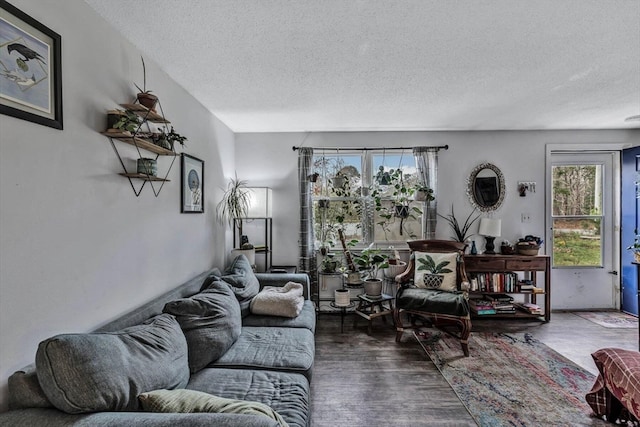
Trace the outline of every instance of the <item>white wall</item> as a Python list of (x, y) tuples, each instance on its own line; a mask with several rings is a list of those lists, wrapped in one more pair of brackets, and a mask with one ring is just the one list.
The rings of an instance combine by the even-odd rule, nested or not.
[[(274, 193), (274, 264), (296, 264), (298, 249), (297, 152), (292, 151), (292, 146), (329, 147), (378, 147), (389, 146), (448, 145), (450, 149), (440, 151), (437, 194), (438, 212), (448, 214), (453, 204), (457, 218), (463, 220), (473, 209), (466, 195), (467, 178), (474, 167), (483, 162), (493, 163), (503, 172), (506, 183), (506, 197), (502, 206), (492, 216), (502, 219), (502, 236), (495, 241), (499, 244), (502, 240), (514, 241), (529, 234), (545, 237), (545, 145), (550, 144), (640, 144), (640, 130), (613, 130), (608, 131), (510, 131), (488, 132), (384, 132), (316, 133), (245, 134), (236, 134), (236, 147), (237, 171), (239, 178), (249, 180), (252, 184), (272, 186)], [(552, 308), (559, 309), (571, 306), (570, 299), (575, 293), (571, 284), (552, 283)], [(536, 193), (529, 193), (523, 198), (518, 196), (517, 181), (533, 181), (537, 183)], [(443, 220), (439, 220), (436, 231), (437, 237), (447, 239), (451, 234), (450, 226)], [(521, 223), (521, 213), (530, 213), (531, 223)], [(480, 250), (484, 246), (484, 238), (474, 235)], [(477, 231), (477, 224), (472, 230)]]
[[(165, 113), (179, 132), (188, 137), (185, 152), (205, 160), (205, 214), (180, 214), (180, 157), (176, 159), (167, 183), (157, 199), (147, 187), (137, 199), (125, 177), (119, 176), (120, 166), (108, 139), (98, 133), (106, 128), (106, 111), (135, 98), (134, 82), (142, 81), (141, 53), (116, 33), (81, 0), (13, 0), (12, 4), (62, 35), (64, 131), (57, 130), (2, 115), (0, 124), (0, 409), (6, 409), (6, 379), (12, 372), (34, 361), (37, 343), (56, 333), (89, 331), (214, 266), (223, 266), (226, 228), (216, 225), (213, 214), (226, 176), (233, 174), (233, 133), (159, 69), (157, 65), (147, 58), (147, 85), (159, 96)], [(131, 149), (124, 149), (130, 161), (136, 156)], [(166, 170), (168, 159), (162, 159), (158, 169)]]

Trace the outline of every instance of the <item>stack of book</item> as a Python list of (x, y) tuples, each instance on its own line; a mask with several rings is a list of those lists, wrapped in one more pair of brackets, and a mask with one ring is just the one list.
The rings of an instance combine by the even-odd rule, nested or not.
[(496, 310), (491, 301), (484, 299), (469, 299), (470, 308), (473, 314), (478, 315), (491, 315), (496, 314)]
[(543, 314), (541, 309), (538, 305), (531, 303), (515, 303), (515, 306), (519, 309), (523, 310), (525, 312), (530, 314), (541, 315)]
[(496, 311), (496, 314), (513, 314), (516, 312), (516, 308), (513, 303), (513, 299), (510, 295), (504, 294), (485, 294), (484, 298), (492, 302), (493, 307)]

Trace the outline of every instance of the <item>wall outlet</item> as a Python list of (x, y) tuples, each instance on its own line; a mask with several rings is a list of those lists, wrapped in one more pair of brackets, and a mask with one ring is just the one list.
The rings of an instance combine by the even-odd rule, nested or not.
[(531, 221), (531, 217), (530, 213), (521, 213), (521, 222), (524, 223), (530, 223)]

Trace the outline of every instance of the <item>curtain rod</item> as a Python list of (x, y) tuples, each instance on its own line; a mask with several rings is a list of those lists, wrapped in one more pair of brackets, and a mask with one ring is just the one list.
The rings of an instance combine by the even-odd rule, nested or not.
[[(409, 150), (415, 148), (434, 148), (448, 150), (449, 146), (447, 144), (442, 146), (429, 146), (407, 147), (378, 147), (374, 148), (360, 147), (310, 147), (316, 150), (320, 150), (331, 151), (335, 150), (340, 151), (365, 151), (382, 150), (386, 151), (393, 150)], [(295, 151), (302, 147), (294, 146), (293, 145), (292, 150)]]

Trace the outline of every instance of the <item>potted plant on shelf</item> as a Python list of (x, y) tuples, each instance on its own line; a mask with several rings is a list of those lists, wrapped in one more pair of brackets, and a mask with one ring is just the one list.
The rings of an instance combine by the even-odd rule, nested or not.
[(634, 252), (634, 256), (635, 262), (640, 263), (640, 235), (638, 235), (638, 230), (634, 228), (634, 232), (635, 236), (633, 244), (625, 249), (630, 250)]
[(160, 133), (156, 139), (154, 139), (154, 144), (155, 144), (169, 150), (173, 150), (176, 142), (180, 144), (183, 148), (185, 145), (185, 141), (188, 139), (175, 131), (172, 125), (169, 132), (165, 132), (165, 129), (160, 129)]
[(112, 129), (123, 133), (128, 134), (138, 133), (140, 127), (142, 123), (142, 119), (134, 112), (128, 109), (120, 114), (120, 117), (112, 125)]
[(134, 84), (138, 90), (137, 99), (140, 104), (144, 106), (153, 111), (155, 111), (155, 106), (158, 100), (157, 96), (151, 93), (151, 90), (146, 90), (146, 68), (144, 59), (141, 55), (141, 59), (143, 68), (143, 86), (141, 89), (135, 82)]
[(380, 270), (388, 267), (388, 255), (382, 254), (380, 250), (375, 248), (372, 245), (360, 252), (360, 253), (354, 260), (360, 271), (366, 271), (366, 277), (364, 281), (364, 290), (367, 296), (374, 297), (378, 297), (381, 295), (383, 280), (377, 277)]
[[(224, 192), (222, 198), (216, 207), (216, 215), (217, 219), (220, 224), (228, 224), (231, 229), (235, 232), (235, 227), (241, 228), (241, 225), (234, 220), (246, 217), (249, 207), (250, 196), (246, 181), (238, 179), (236, 173), (235, 178), (230, 179)], [(253, 246), (249, 247), (243, 247), (249, 242), (242, 242), (240, 248), (234, 248), (232, 255), (236, 254), (238, 250), (243, 250), (252, 251), (254, 255), (250, 259), (252, 266), (255, 262), (255, 250)]]

